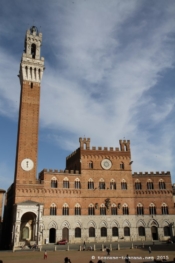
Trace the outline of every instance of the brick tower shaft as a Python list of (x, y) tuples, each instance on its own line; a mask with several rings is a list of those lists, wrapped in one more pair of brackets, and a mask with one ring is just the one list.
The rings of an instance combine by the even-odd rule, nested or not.
[(40, 104), (40, 85), (44, 68), (44, 58), (40, 57), (40, 53), (42, 38), (42, 34), (38, 32), (37, 28), (34, 25), (31, 29), (26, 32), (25, 43), (25, 49), (21, 60), (19, 76), (21, 85), (21, 94), (20, 98), (19, 119), (18, 130), (17, 147), (16, 156), (15, 179), (15, 183), (32, 184), (36, 182), (37, 165), (38, 143), (39, 112)]

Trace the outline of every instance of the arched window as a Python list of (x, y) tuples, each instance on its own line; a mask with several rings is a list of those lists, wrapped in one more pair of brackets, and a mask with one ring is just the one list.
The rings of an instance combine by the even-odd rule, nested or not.
[(79, 204), (77, 203), (75, 206), (75, 215), (81, 215), (81, 208)]
[(95, 237), (95, 228), (94, 227), (90, 227), (89, 230), (89, 237)]
[(95, 215), (95, 210), (93, 204), (90, 204), (88, 208), (88, 215)]
[(137, 190), (141, 190), (142, 188), (141, 182), (137, 179), (135, 182), (135, 189)]
[(36, 46), (37, 45), (33, 44), (31, 46), (31, 52), (32, 58), (35, 58), (36, 54)]
[(51, 180), (51, 188), (57, 188), (57, 181), (56, 177), (53, 177)]
[(39, 81), (41, 78), (41, 70), (39, 68), (38, 73)]
[(89, 163), (89, 169), (93, 169), (93, 162), (91, 160)]
[(122, 178), (121, 185), (121, 189), (126, 190), (127, 190), (127, 184), (125, 180), (123, 179)]
[(123, 215), (129, 215), (129, 210), (127, 204), (124, 204), (123, 207)]
[(101, 237), (107, 237), (107, 228), (105, 227), (101, 227)]
[(62, 214), (65, 215), (69, 215), (69, 209), (68, 204), (65, 203), (63, 206), (62, 210)]
[(50, 215), (56, 215), (57, 213), (57, 211), (56, 206), (53, 202), (50, 207)]
[(112, 189), (116, 190), (116, 183), (114, 179), (113, 178), (110, 182), (110, 189)]
[(164, 226), (164, 236), (170, 236), (171, 235), (170, 232), (171, 234), (170, 227), (168, 226)]
[(90, 178), (88, 181), (88, 189), (94, 189), (94, 183), (92, 179)]
[(34, 68), (34, 78), (36, 81), (36, 68)]
[(69, 181), (67, 177), (65, 177), (63, 181), (63, 188), (69, 188)]
[(112, 204), (111, 207), (111, 215), (117, 215), (117, 208), (116, 204)]
[(100, 215), (106, 215), (106, 208), (104, 204), (103, 203), (100, 207)]
[(162, 214), (167, 215), (169, 214), (168, 207), (164, 202), (161, 207), (162, 213)]
[(152, 202), (149, 206), (149, 211), (150, 215), (156, 215), (156, 208), (154, 204)]
[(143, 206), (140, 202), (137, 206), (137, 215), (144, 215), (144, 211)]
[(101, 178), (99, 182), (99, 189), (105, 189), (105, 184), (104, 179)]
[(124, 163), (122, 161), (120, 164), (120, 169), (123, 170), (124, 170)]
[(26, 65), (25, 70), (26, 76), (28, 79), (28, 67)]
[(76, 229), (75, 227), (75, 238), (81, 238), (81, 228), (77, 227)]
[(112, 230), (112, 236), (118, 236), (118, 227), (113, 227)]
[(139, 236), (145, 236), (145, 228), (142, 226), (141, 225), (138, 229), (138, 232)]
[(166, 187), (165, 183), (161, 178), (159, 181), (159, 189), (166, 189)]
[(124, 236), (130, 236), (130, 228), (128, 227), (124, 227)]
[(30, 77), (32, 80), (32, 67), (30, 67)]
[(155, 188), (154, 187), (153, 183), (151, 179), (148, 179), (147, 184), (147, 189), (151, 190)]
[(81, 185), (80, 180), (79, 178), (76, 178), (74, 184), (75, 188), (77, 189), (81, 189)]

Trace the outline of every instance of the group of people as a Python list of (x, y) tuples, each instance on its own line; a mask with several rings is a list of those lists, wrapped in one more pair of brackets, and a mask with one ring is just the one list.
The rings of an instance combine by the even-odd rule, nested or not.
[[(131, 263), (129, 259), (128, 253), (125, 258), (125, 263)], [(71, 263), (71, 260), (67, 257), (65, 257), (64, 262), (65, 263)], [(108, 247), (104, 247), (106, 248), (107, 255), (110, 255), (110, 249)], [(47, 252), (45, 249), (44, 255), (44, 259), (47, 259)], [(86, 250), (86, 244), (84, 241), (83, 246), (83, 250)], [(149, 253), (153, 252), (151, 250), (151, 248), (149, 245), (148, 249)], [(101, 259), (100, 261), (99, 259), (97, 263), (102, 263)], [(91, 259), (89, 262), (90, 263), (94, 263)], [(89, 250), (93, 250), (91, 249), (93, 248), (89, 249)], [(0, 262), (1, 263), (1, 260)]]

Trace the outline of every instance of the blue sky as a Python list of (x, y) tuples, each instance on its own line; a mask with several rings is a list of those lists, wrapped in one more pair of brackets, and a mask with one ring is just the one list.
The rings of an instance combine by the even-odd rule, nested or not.
[(91, 146), (119, 147), (119, 139), (130, 139), (133, 164), (133, 172), (170, 171), (172, 175), (172, 182), (175, 182), (175, 87), (175, 0), (169, 0), (113, 0), (54, 0), (50, 1), (42, 0), (33, 1), (13, 0), (0, 0), (0, 107), (0, 188), (7, 189), (13, 181), (14, 173), (20, 86), (18, 77), (20, 61), (24, 47), (24, 41), (26, 30), (34, 24), (43, 34), (42, 55), (45, 59), (45, 70), (42, 81), (41, 96), (39, 143), (38, 166), (38, 172), (45, 168), (52, 169), (65, 169), (65, 157), (79, 147), (79, 137), (91, 137)]

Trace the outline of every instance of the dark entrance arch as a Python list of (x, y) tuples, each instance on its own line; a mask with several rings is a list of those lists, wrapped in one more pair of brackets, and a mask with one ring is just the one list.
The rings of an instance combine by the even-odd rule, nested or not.
[(56, 233), (56, 229), (55, 228), (51, 228), (49, 231), (49, 243), (55, 243)]
[(152, 226), (151, 228), (152, 238), (154, 240), (158, 240), (158, 231), (156, 226)]
[(62, 229), (62, 239), (65, 239), (69, 241), (69, 229), (65, 227), (65, 228)]

